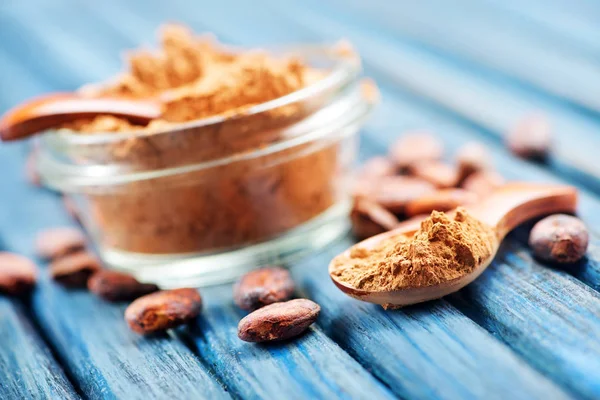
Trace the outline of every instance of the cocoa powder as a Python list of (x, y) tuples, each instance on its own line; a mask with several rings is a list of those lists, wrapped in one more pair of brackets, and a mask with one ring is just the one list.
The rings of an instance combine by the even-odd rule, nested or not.
[[(257, 114), (247, 114), (249, 107), (287, 95), (320, 80), (325, 73), (308, 67), (295, 57), (277, 57), (262, 51), (231, 51), (207, 37), (196, 37), (183, 26), (168, 26), (162, 29), (161, 50), (156, 52), (138, 51), (130, 54), (128, 71), (107, 84), (84, 87), (81, 91), (86, 96), (108, 96), (160, 99), (164, 115), (147, 126), (134, 126), (123, 120), (106, 116), (76, 122), (65, 127), (83, 135), (111, 132), (124, 136), (100, 152), (89, 152), (81, 162), (88, 163), (124, 165), (131, 171), (152, 171), (196, 164), (231, 157), (230, 162), (162, 178), (130, 182), (112, 190), (98, 191), (87, 195), (87, 203), (103, 247), (122, 251), (155, 254), (211, 252), (266, 240), (317, 217), (336, 203), (339, 198), (338, 182), (340, 142), (307, 143), (259, 157), (245, 156), (286, 138), (285, 128), (309, 115), (323, 105), (323, 100), (290, 104)], [(219, 123), (195, 126), (188, 123), (209, 117), (219, 117)]]
[(373, 248), (354, 247), (348, 255), (343, 254), (334, 259), (332, 273), (338, 280), (358, 289), (373, 291), (390, 291), (400, 289), (426, 287), (459, 278), (469, 273), (483, 261), (491, 256), (497, 239), (492, 228), (472, 217), (464, 209), (458, 208), (453, 218), (442, 212), (434, 212), (422, 222), (420, 229), (411, 238), (403, 235), (387, 238)]

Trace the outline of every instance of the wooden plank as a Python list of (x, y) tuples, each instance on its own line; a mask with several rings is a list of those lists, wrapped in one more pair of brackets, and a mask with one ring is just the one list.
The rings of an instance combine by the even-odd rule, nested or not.
[(594, 95), (600, 88), (600, 72), (594, 59), (546, 37), (530, 34), (528, 26), (512, 19), (503, 17), (501, 13), (494, 13), (490, 7), (475, 0), (463, 0), (450, 6), (442, 0), (387, 2), (385, 0), (367, 3), (357, 0), (350, 2), (335, 2), (336, 10), (343, 4), (344, 10), (353, 9), (356, 16), (352, 21), (355, 25), (359, 20), (365, 22), (369, 17), (371, 30), (376, 27), (407, 36), (450, 55), (455, 55), (493, 70), (503, 72), (514, 77), (527, 84), (538, 87), (558, 97), (567, 99), (579, 105), (600, 112), (600, 101)]
[[(389, 382), (398, 382), (398, 379), (393, 379), (389, 377), (392, 375), (385, 375), (390, 372), (379, 369), (381, 365), (371, 358), (366, 361), (365, 362), (365, 358), (360, 357), (367, 357), (372, 349), (367, 348), (364, 351), (365, 343), (357, 340), (358, 343), (348, 344), (348, 348), (342, 341), (341, 343), (344, 347), (348, 349), (352, 354), (367, 365), (369, 365), (377, 375), (389, 385), (393, 385)], [(252, 33), (251, 36), (249, 29), (245, 30), (242, 35), (241, 33), (239, 36), (250, 41), (256, 40), (257, 33)], [(395, 392), (400, 394), (411, 393), (409, 389), (408, 389), (401, 384), (399, 385), (401, 386), (391, 387), (397, 391)], [(250, 21), (257, 22), (253, 17), (257, 16), (249, 12), (249, 10), (244, 10), (241, 14)], [(213, 14), (207, 14), (205, 11), (204, 16), (209, 20), (220, 20)], [(347, 338), (349, 334), (350, 329), (343, 329), (342, 337)], [(316, 290), (310, 293), (312, 294), (310, 295), (319, 296), (314, 293), (328, 293), (324, 290), (322, 291)], [(414, 377), (407, 378), (404, 375), (404, 379), (401, 379), (400, 382), (413, 382), (410, 378)], [(232, 30), (232, 26), (229, 26), (223, 29), (231, 34)], [(274, 36), (273, 32), (266, 33), (268, 32), (260, 31), (262, 32), (258, 34), (268, 35), (270, 34)], [(422, 390), (432, 390), (431, 387), (426, 385)], [(385, 119), (380, 119), (378, 120), (388, 122), (391, 120), (389, 117)], [(322, 269), (324, 263), (322, 259), (321, 259), (319, 267)], [(235, 21), (229, 23), (237, 25), (242, 21)], [(372, 324), (368, 326), (380, 328), (378, 324)], [(392, 351), (388, 346), (382, 350), (387, 351)], [(336, 327), (343, 326), (339, 321)], [(396, 115), (402, 115), (404, 118), (405, 116), (404, 112)], [(424, 337), (424, 343), (427, 343), (427, 337)], [(337, 337), (333, 337), (337, 340), (344, 340)], [(378, 356), (381, 356), (381, 354), (377, 353), (372, 353)], [(415, 392), (412, 392), (413, 395), (419, 395)], [(333, 303), (328, 302), (329, 305)], [(248, 26), (246, 24), (246, 29)], [(249, 37), (245, 35), (250, 35)], [(423, 120), (421, 117), (421, 122)], [(346, 312), (348, 310), (343, 310)], [(328, 311), (324, 311), (325, 313)], [(436, 354), (440, 354), (436, 352)], [(442, 352), (442, 354), (446, 354)], [(240, 29), (244, 28), (237, 28)], [(414, 335), (420, 337), (420, 336)]]
[[(184, 333), (187, 343), (194, 347), (208, 364), (212, 365), (216, 373), (234, 395), (240, 398), (257, 398), (270, 399), (283, 397), (293, 399), (322, 398), (393, 398), (389, 391), (346, 353), (326, 336), (319, 328), (311, 327), (307, 333), (299, 338), (285, 342), (262, 345), (243, 342), (237, 336), (237, 325), (244, 313), (233, 305), (230, 284), (222, 287), (206, 288), (202, 290), (205, 301), (205, 307), (194, 330)], [(322, 309), (328, 308), (330, 304), (322, 303)]]
[[(230, 397), (199, 360), (181, 341), (166, 335), (144, 338), (131, 332), (123, 319), (124, 304), (109, 304), (84, 291), (66, 290), (51, 281), (43, 268), (38, 286), (32, 298), (32, 312), (45, 335), (56, 350), (69, 374), (73, 378), (83, 394), (88, 397), (129, 398), (225, 398)], [(0, 191), (3, 195), (3, 205), (0, 211), (0, 236), (7, 249), (34, 258), (33, 243), (37, 231), (57, 226), (67, 226), (73, 224), (62, 207), (62, 203), (55, 194), (29, 186), (16, 172), (21, 170), (24, 160), (24, 144), (0, 146), (0, 163), (3, 171), (14, 171), (0, 175)]]
[(593, 149), (600, 148), (600, 138), (597, 121), (593, 116), (581, 113), (561, 103), (514, 85), (510, 81), (469, 69), (464, 64), (456, 63), (405, 41), (394, 39), (368, 28), (362, 28), (351, 20), (341, 23), (332, 15), (326, 16), (309, 8), (307, 1), (302, 8), (290, 5), (290, 12), (295, 17), (288, 22), (299, 24), (328, 39), (345, 35), (359, 48), (369, 71), (382, 80), (428, 98), (443, 107), (456, 113), (455, 117), (469, 120), (485, 128), (484, 132), (501, 141), (502, 137), (526, 112), (543, 110), (551, 117), (556, 133), (554, 151), (550, 167), (555, 171), (600, 193), (600, 163)]
[(600, 17), (600, 9), (586, 6), (585, 2), (575, 2), (571, 0), (567, 3), (559, 4), (562, 2), (556, 0), (551, 2), (534, 0), (523, 1), (519, 0), (485, 0), (490, 3), (513, 14), (515, 18), (522, 18), (527, 25), (534, 24), (541, 34), (546, 35), (552, 39), (562, 41), (564, 45), (574, 47), (584, 52), (588, 52), (591, 56), (600, 57), (600, 43), (598, 39), (600, 32), (597, 22)]
[[(593, 398), (599, 395), (600, 374), (594, 360), (600, 360), (600, 337), (589, 333), (600, 332), (600, 295), (565, 272), (543, 267), (533, 261), (520, 245), (510, 238), (505, 249), (483, 276), (459, 293), (467, 293), (467, 300), (451, 297), (450, 302), (502, 339), (533, 365), (545, 374), (578, 395), (587, 398)], [(526, 180), (557, 182), (556, 178), (539, 167), (515, 159), (499, 149), (493, 156), (500, 172), (508, 178)], [(475, 133), (457, 124), (446, 121), (434, 111), (422, 112), (423, 124), (432, 128), (444, 138), (452, 151), (462, 143), (478, 137)], [(388, 120), (394, 115), (410, 115), (417, 106), (412, 98), (404, 99), (387, 93), (387, 104), (379, 108), (389, 116), (381, 119)], [(600, 209), (598, 198), (582, 191), (580, 213), (590, 226), (596, 226)], [(593, 279), (598, 277), (599, 258), (597, 250), (593, 250), (579, 268), (581, 278)], [(387, 147), (391, 139), (389, 132), (376, 128), (368, 134), (383, 147)], [(595, 231), (592, 235), (592, 250), (600, 244), (600, 238)], [(507, 249), (513, 249), (523, 260), (516, 262), (513, 253)], [(585, 281), (591, 286), (598, 286), (599, 281)], [(580, 357), (584, 351), (589, 357)]]
[[(365, 398), (369, 395), (390, 399), (391, 395), (383, 386), (342, 350), (322, 333), (315, 330), (298, 341), (281, 346), (276, 345), (271, 348), (240, 342), (235, 328), (242, 314), (231, 305), (230, 288), (210, 289), (207, 299), (207, 314), (200, 319), (202, 327), (199, 339), (189, 335), (185, 335), (213, 366), (231, 390), (240, 396), (258, 398), (272, 398), (290, 390), (293, 398), (321, 397), (319, 398), (340, 397)], [(81, 305), (73, 313), (77, 312), (76, 320), (86, 318), (82, 313), (93, 315), (105, 325), (115, 323), (122, 326), (122, 306), (107, 315), (106, 310), (100, 317), (98, 308), (106, 306), (82, 292), (77, 299)], [(66, 321), (55, 321), (50, 314), (52, 309), (67, 299), (55, 294), (61, 289), (53, 287), (43, 301), (51, 306), (39, 311), (40, 317), (48, 326), (54, 333)], [(239, 362), (238, 356), (226, 363), (221, 359), (233, 349), (247, 356)], [(107, 364), (108, 360), (98, 357), (86, 367)], [(107, 340), (100, 335), (96, 335), (90, 339), (90, 345)], [(68, 354), (73, 363), (82, 362), (77, 354)], [(202, 346), (203, 340), (210, 340), (210, 346)], [(257, 374), (253, 371), (270, 371), (270, 374)], [(142, 347), (147, 342), (140, 340), (136, 344)], [(136, 357), (130, 354), (121, 363)], [(35, 30), (31, 30), (30, 35), (35, 37)], [(128, 336), (124, 331), (118, 334)], [(253, 380), (246, 380), (253, 375)], [(227, 301), (224, 305), (220, 300)], [(63, 341), (62, 337), (55, 340)], [(61, 331), (66, 329), (62, 326)]]
[(292, 274), (310, 296), (322, 304), (327, 304), (319, 321), (329, 335), (403, 398), (483, 398), (492, 393), (499, 398), (523, 399), (536, 398), (559, 398), (567, 396), (559, 388), (536, 372), (514, 354), (454, 307), (445, 301), (436, 301), (402, 310), (384, 311), (381, 307), (351, 299), (336, 289), (328, 276), (326, 267), (329, 260), (353, 242), (347, 239), (320, 254), (306, 259), (294, 266)]
[(16, 300), (0, 296), (0, 336), (2, 343), (0, 347), (0, 399), (47, 399), (54, 398), (67, 400), (80, 398), (66, 376), (62, 368), (52, 355), (50, 350), (39, 336), (27, 317), (22, 304)]

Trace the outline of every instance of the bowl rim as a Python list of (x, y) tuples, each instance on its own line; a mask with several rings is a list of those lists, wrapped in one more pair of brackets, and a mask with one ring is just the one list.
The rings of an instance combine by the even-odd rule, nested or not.
[[(294, 55), (305, 59), (311, 56), (327, 56), (335, 63), (325, 77), (307, 86), (283, 96), (249, 107), (244, 107), (221, 114), (149, 130), (136, 129), (130, 131), (87, 134), (80, 134), (73, 130), (65, 128), (50, 130), (41, 135), (42, 142), (47, 143), (50, 147), (59, 148), (64, 147), (108, 144), (140, 138), (170, 133), (185, 129), (203, 128), (240, 118), (249, 117), (307, 100), (322, 93), (340, 88), (359, 77), (361, 70), (361, 64), (358, 53), (344, 49), (345, 41), (339, 41), (333, 44), (329, 43), (315, 44), (303, 44), (263, 47), (262, 49), (281, 55)], [(249, 50), (240, 46), (236, 48)]]

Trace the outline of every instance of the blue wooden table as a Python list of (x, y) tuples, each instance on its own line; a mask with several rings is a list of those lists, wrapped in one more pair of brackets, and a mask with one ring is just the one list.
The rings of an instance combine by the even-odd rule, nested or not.
[[(350, 39), (363, 55), (366, 72), (380, 83), (384, 100), (362, 133), (361, 160), (384, 152), (400, 131), (416, 127), (430, 128), (443, 138), (451, 152), (468, 140), (481, 140), (494, 150), (494, 160), (500, 172), (510, 179), (569, 183), (581, 189), (580, 214), (592, 232), (588, 258), (569, 270), (549, 268), (533, 259), (526, 245), (527, 230), (519, 229), (507, 239), (493, 265), (480, 278), (459, 293), (437, 301), (392, 312), (345, 297), (328, 280), (326, 266), (330, 258), (352, 243), (349, 237), (291, 267), (302, 293), (322, 305), (322, 315), (309, 333), (294, 341), (271, 345), (248, 344), (236, 339), (236, 325), (243, 314), (232, 303), (230, 286), (202, 289), (207, 304), (196, 325), (146, 339), (129, 332), (122, 318), (124, 306), (108, 304), (82, 291), (68, 291), (50, 282), (40, 261), (41, 281), (31, 299), (22, 301), (0, 296), (0, 399), (75, 399), (80, 398), (137, 399), (290, 398), (525, 399), (600, 398), (600, 23), (600, 3), (592, 0), (428, 0), (424, 1), (350, 0), (160, 1), (3, 0), (0, 4), (0, 111), (38, 93), (73, 89), (86, 82), (102, 80), (120, 70), (120, 50), (154, 42), (154, 31), (162, 21), (176, 20), (190, 25), (197, 31), (213, 31), (224, 41), (245, 45)], [(28, 143), (0, 145), (0, 249), (31, 255), (35, 233), (45, 228), (72, 224), (57, 195), (26, 184), (23, 169)], [(556, 130), (555, 152), (548, 164), (543, 166), (516, 159), (504, 149), (501, 137), (525, 112), (541, 109), (550, 115)]]

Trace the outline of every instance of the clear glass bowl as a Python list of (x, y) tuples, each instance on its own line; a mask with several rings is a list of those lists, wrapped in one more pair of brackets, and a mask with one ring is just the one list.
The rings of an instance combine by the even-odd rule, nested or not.
[(176, 125), (161, 130), (83, 135), (63, 129), (41, 134), (38, 168), (45, 184), (72, 197), (81, 220), (93, 239), (103, 261), (110, 267), (132, 273), (143, 281), (152, 281), (164, 287), (199, 286), (229, 281), (257, 266), (273, 263), (285, 263), (312, 250), (322, 248), (347, 230), (350, 199), (350, 175), (356, 152), (356, 134), (377, 99), (373, 84), (359, 80), (360, 63), (356, 56), (329, 46), (302, 46), (284, 50), (303, 58), (307, 64), (327, 72), (321, 80), (299, 91), (228, 116), (218, 116)]

